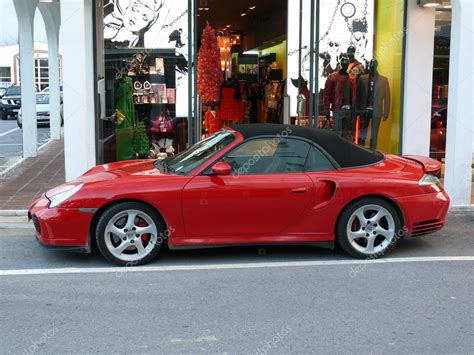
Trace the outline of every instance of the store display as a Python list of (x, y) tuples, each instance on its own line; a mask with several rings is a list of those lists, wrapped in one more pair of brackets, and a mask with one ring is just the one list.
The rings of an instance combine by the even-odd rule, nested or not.
[(369, 124), (371, 124), (371, 136), (370, 147), (375, 150), (377, 146), (378, 131), (380, 126), (381, 120), (387, 120), (390, 112), (390, 103), (391, 99), (390, 86), (387, 77), (380, 75), (377, 70), (378, 62), (373, 58), (369, 64), (369, 73), (360, 76), (357, 85), (357, 95), (356, 110), (361, 114), (361, 144), (364, 145), (367, 137)]
[(218, 112), (219, 118), (222, 120), (224, 124), (242, 122), (244, 115), (244, 111), (243, 104), (241, 100), (240, 88), (237, 80), (230, 79), (222, 85), (221, 94), (221, 99), (220, 108)]
[(356, 90), (356, 83), (354, 78), (347, 73), (349, 65), (349, 60), (346, 56), (341, 57), (340, 70), (331, 74), (327, 79), (324, 90), (324, 109), (326, 117), (329, 121), (332, 111), (335, 131), (340, 135), (348, 138), (350, 134), (349, 129), (353, 115), (353, 110), (355, 106)]
[(117, 124), (116, 131), (116, 160), (124, 160), (133, 159), (135, 156), (133, 147), (130, 143), (132, 142), (134, 135), (133, 128), (135, 125), (135, 108), (133, 104), (133, 88), (132, 79), (128, 77), (123, 77), (118, 82), (118, 86), (115, 95), (116, 109), (115, 107), (116, 117), (120, 117), (119, 121), (116, 119)]

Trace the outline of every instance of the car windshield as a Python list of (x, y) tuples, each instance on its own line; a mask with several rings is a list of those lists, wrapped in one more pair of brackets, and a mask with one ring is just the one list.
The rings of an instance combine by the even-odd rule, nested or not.
[(41, 93), (36, 95), (36, 103), (39, 104), (49, 104), (49, 94)]
[(21, 94), (21, 90), (20, 86), (12, 86), (7, 89), (6, 95), (19, 95)]
[(222, 130), (199, 142), (187, 150), (175, 156), (164, 159), (164, 160), (155, 162), (155, 167), (160, 170), (181, 175), (186, 175), (207, 160), (229, 145), (236, 137), (230, 132), (226, 130)]

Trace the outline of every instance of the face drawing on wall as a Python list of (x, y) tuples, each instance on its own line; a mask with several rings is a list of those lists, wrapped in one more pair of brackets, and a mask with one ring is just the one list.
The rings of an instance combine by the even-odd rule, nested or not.
[(368, 27), (367, 23), (365, 19), (354, 19), (352, 23), (351, 30), (351, 40), (350, 38), (351, 43), (356, 49), (355, 53), (355, 57), (359, 62), (364, 63), (366, 60), (365, 56), (366, 54), (366, 49), (368, 41), (367, 36)]
[(143, 34), (155, 23), (159, 16), (160, 10), (164, 4), (164, 0), (113, 0), (113, 11), (104, 18), (104, 38), (114, 42), (120, 43), (124, 46), (133, 47), (139, 45), (143, 45)]

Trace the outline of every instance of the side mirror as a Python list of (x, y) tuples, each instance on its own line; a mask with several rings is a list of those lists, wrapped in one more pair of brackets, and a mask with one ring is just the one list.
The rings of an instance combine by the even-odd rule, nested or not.
[(232, 169), (230, 165), (226, 162), (221, 161), (221, 162), (216, 163), (212, 168), (211, 171), (212, 169), (213, 174), (218, 175), (230, 175)]

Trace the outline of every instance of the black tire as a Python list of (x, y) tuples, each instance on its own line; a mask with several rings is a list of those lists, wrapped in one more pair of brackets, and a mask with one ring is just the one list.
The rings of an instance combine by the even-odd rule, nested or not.
[(7, 120), (8, 116), (2, 112), (1, 111), (0, 116), (1, 120)]
[(22, 129), (22, 122), (21, 124), (17, 118), (16, 122), (17, 120), (17, 124), (20, 129)]
[[(341, 212), (336, 228), (336, 242), (346, 253), (355, 258), (362, 259), (374, 259), (379, 258), (391, 251), (401, 237), (401, 222), (400, 217), (394, 207), (384, 199), (375, 197), (366, 197), (358, 200), (352, 203)], [(371, 206), (375, 206), (381, 207), (380, 211), (386, 211), (390, 214), (381, 219), (379, 224), (371, 222), (364, 227), (359, 221), (358, 217), (353, 217), (356, 212), (367, 208), (367, 211), (361, 213), (371, 213)], [(355, 239), (351, 242), (350, 232), (356, 223), (360, 223), (360, 227), (353, 233), (360, 233), (366, 235)], [(385, 229), (389, 230), (394, 229), (393, 237), (387, 237), (378, 234), (377, 230), (382, 228), (385, 234)], [(374, 238), (373, 245), (379, 245), (376, 247), (367, 249), (369, 245), (369, 238)], [(364, 249), (364, 243), (367, 250), (366, 252), (360, 249)], [(384, 227), (391, 225), (392, 228)], [(372, 252), (371, 253), (371, 249), (376, 249)], [(371, 233), (375, 233), (373, 237)]]
[[(96, 227), (95, 234), (97, 245), (101, 253), (107, 260), (120, 266), (133, 266), (146, 264), (152, 260), (158, 253), (164, 243), (164, 238), (163, 236), (166, 228), (162, 220), (156, 211), (148, 205), (139, 202), (131, 201), (126, 201), (115, 204), (106, 209), (99, 218)], [(111, 238), (106, 235), (106, 228), (114, 217), (127, 210), (136, 210), (148, 215), (156, 226), (157, 236), (157, 241), (151, 246), (151, 250), (143, 257), (136, 260), (123, 260), (117, 257), (108, 249), (107, 245), (106, 238)]]

